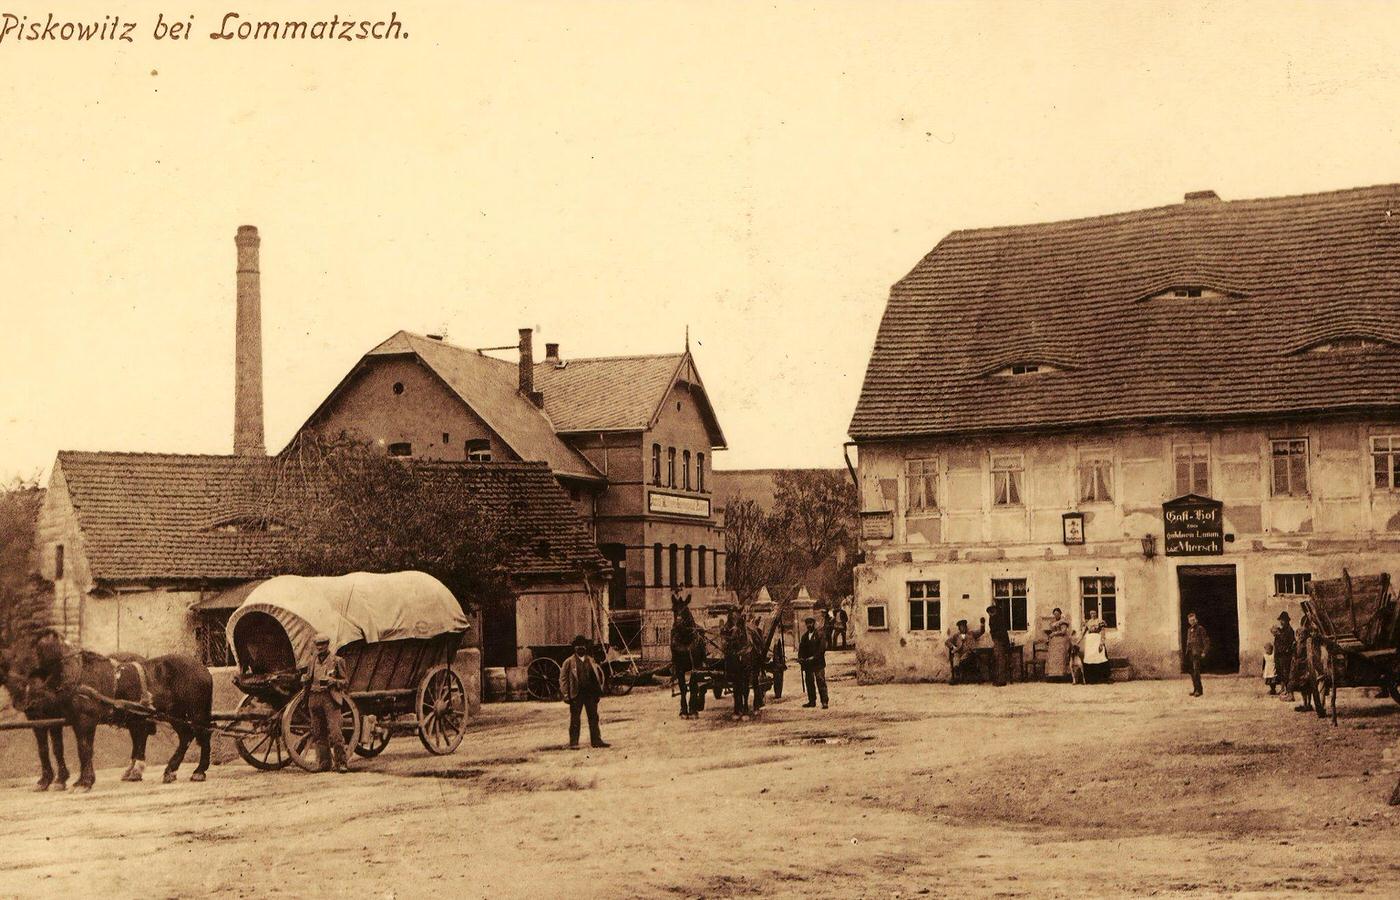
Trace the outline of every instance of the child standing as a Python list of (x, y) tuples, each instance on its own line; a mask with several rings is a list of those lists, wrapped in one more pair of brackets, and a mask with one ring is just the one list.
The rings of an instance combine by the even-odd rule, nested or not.
[(1269, 687), (1269, 695), (1275, 695), (1277, 691), (1278, 677), (1272, 641), (1265, 643), (1263, 650), (1262, 675), (1264, 681)]

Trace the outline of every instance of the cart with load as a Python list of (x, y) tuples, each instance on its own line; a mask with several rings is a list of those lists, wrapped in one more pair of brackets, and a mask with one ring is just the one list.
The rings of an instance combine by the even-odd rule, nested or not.
[(355, 573), (336, 577), (277, 576), (255, 587), (229, 618), (227, 635), (239, 668), (234, 683), (246, 694), (233, 714), (216, 714), (244, 760), (259, 770), (276, 770), (293, 763), (309, 771), (318, 767), (301, 673), (315, 654), (314, 637), (319, 633), (329, 636), (331, 649), (343, 659), (348, 677), (345, 689), (334, 693), (340, 705), (346, 746), (362, 757), (376, 757), (396, 734), (416, 733), (430, 754), (451, 754), (460, 744), (468, 721), (468, 703), (464, 684), (451, 665), (469, 625), (456, 598), (440, 581), (420, 571), (384, 574)]
[(1342, 578), (1311, 581), (1309, 588), (1309, 599), (1302, 602), (1304, 613), (1313, 622), (1326, 649), (1332, 720), (1336, 723), (1336, 693), (1338, 687), (1378, 687), (1400, 704), (1400, 615), (1397, 610), (1397, 600), (1388, 573), (1354, 577), (1344, 570)]
[[(604, 692), (610, 695), (621, 696), (628, 694), (636, 685), (652, 683), (658, 671), (665, 668), (665, 664), (644, 666), (639, 664), (637, 656), (629, 651), (600, 645), (593, 641), (590, 645), (590, 653), (599, 664), (604, 674)], [(538, 701), (556, 701), (561, 699), (560, 678), (562, 664), (572, 653), (572, 646), (566, 644), (530, 645), (532, 659), (526, 671), (528, 697)]]

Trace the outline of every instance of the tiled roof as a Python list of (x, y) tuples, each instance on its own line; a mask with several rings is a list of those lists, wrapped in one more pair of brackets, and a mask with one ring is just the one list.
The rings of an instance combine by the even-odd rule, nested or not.
[(365, 358), (414, 353), (426, 364), (524, 460), (547, 462), (557, 474), (599, 480), (602, 475), (584, 457), (561, 439), (546, 415), (519, 393), (517, 366), (474, 351), (401, 330), (367, 354)]
[[(60, 452), (54, 474), (62, 478), (74, 505), (93, 579), (98, 581), (239, 580), (278, 574), (268, 568), (289, 531), (255, 532), (219, 529), (214, 526), (295, 500), (285, 496), (267, 504), (274, 459), (191, 455)], [(423, 476), (470, 491), (524, 532), (523, 549), (511, 563), (515, 574), (545, 575), (605, 564), (581, 519), (546, 463), (414, 463)], [(548, 541), (549, 555), (538, 553), (540, 540)]]
[(649, 427), (686, 354), (570, 359), (561, 368), (550, 360), (535, 365), (535, 388), (543, 393), (546, 411), (559, 432), (643, 430)]
[[(1207, 200), (1067, 222), (953, 232), (891, 289), (850, 431), (854, 438), (868, 439), (1098, 424), (1212, 419), (1400, 406), (1400, 184), (1313, 195), (1229, 202)], [(1319, 340), (1362, 336), (1380, 345), (1358, 351), (1301, 352)], [(1062, 370), (1008, 378), (988, 372), (1016, 362), (1050, 363)], [(1215, 298), (1155, 296), (1182, 286), (1202, 286), (1224, 294)]]

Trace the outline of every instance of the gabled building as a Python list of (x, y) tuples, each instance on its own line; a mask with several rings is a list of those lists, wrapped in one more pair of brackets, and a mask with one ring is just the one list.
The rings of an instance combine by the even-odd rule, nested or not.
[(547, 344), (544, 360), (535, 361), (531, 329), (521, 329), (517, 361), (502, 360), (437, 338), (400, 331), (367, 353), (323, 401), (301, 429), (329, 436), (347, 433), (383, 446), (388, 454), (404, 458), (479, 461), (536, 461), (546, 464), (569, 495), (611, 566), (608, 604), (621, 638), (635, 648), (640, 641), (649, 655), (663, 655), (670, 622), (669, 594), (674, 586), (684, 589), (705, 604), (724, 597), (724, 542), (712, 501), (712, 452), (725, 448), (725, 439), (690, 352), (663, 355), (572, 359), (561, 357), (558, 344)]
[[(294, 496), (267, 497), (275, 460), (267, 457), (65, 452), (58, 455), (37, 524), (42, 576), (54, 584), (53, 622), (72, 640), (100, 652), (126, 651), (149, 655), (179, 651), (199, 654), (209, 665), (228, 664), (224, 627), (229, 615), (259, 580), (276, 574), (275, 561), (294, 531), (267, 527), (267, 518), (276, 521), (276, 503), (296, 503)], [(431, 479), (435, 489), (468, 493), (490, 513), (510, 520), (520, 535), (519, 548), (509, 562), (513, 598), (509, 607), (484, 609), (470, 640), (481, 643), (485, 665), (515, 665), (519, 646), (566, 643), (577, 633), (591, 634), (607, 569), (587, 529), (573, 512), (567, 495), (544, 463), (510, 462), (491, 465), (469, 463), (416, 466), (418, 477)]]
[(1304, 196), (1225, 202), (1210, 191), (1192, 193), (1175, 206), (1056, 223), (959, 231), (945, 238), (892, 288), (849, 432), (858, 449), (865, 561), (856, 571), (859, 672), (865, 680), (943, 678), (948, 672), (942, 637), (959, 618), (976, 625), (988, 605), (1003, 605), (1028, 659), (1042, 618), (1057, 606), (1077, 625), (1089, 611), (1108, 619), (1110, 652), (1143, 674), (1179, 673), (1185, 614), (1196, 611), (1213, 636), (1213, 670), (1251, 673), (1280, 610), (1294, 615), (1311, 579), (1400, 568), (1400, 184)]

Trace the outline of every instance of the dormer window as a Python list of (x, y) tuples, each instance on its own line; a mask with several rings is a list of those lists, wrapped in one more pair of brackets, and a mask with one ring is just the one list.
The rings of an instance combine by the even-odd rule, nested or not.
[(1202, 296), (1202, 288), (1198, 287), (1173, 288), (1172, 295), (1178, 298), (1198, 298)]
[(1308, 348), (1308, 352), (1354, 352), (1386, 348), (1391, 346), (1383, 341), (1364, 337), (1344, 337), (1317, 344)]
[(994, 376), (1003, 377), (1033, 375), (1060, 371), (1059, 367), (1043, 363), (1031, 362), (1017, 363), (1003, 367), (990, 373)]
[(1246, 296), (1246, 292), (1239, 287), (1223, 284), (1217, 280), (1188, 275), (1180, 280), (1174, 278), (1168, 281), (1159, 282), (1156, 286), (1138, 295), (1138, 301), (1153, 301), (1187, 299), (1218, 300), (1240, 299)]

